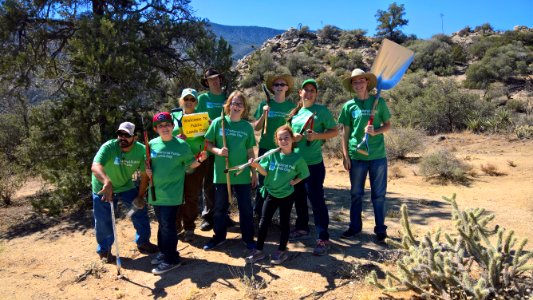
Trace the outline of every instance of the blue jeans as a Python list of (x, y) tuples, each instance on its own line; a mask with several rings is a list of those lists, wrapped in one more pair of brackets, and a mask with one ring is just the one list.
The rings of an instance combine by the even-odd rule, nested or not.
[(386, 233), (387, 226), (384, 225), (386, 213), (386, 200), (385, 198), (387, 186), (387, 158), (382, 158), (368, 161), (356, 160), (351, 160), (351, 167), (349, 172), (351, 185), (351, 189), (350, 228), (357, 232), (362, 231), (362, 202), (364, 194), (364, 189), (367, 173), (369, 174), (371, 193), (371, 199), (373, 206), (376, 226), (374, 228), (374, 233)]
[[(248, 248), (252, 249), (255, 248), (255, 243), (253, 239), (254, 235), (253, 212), (250, 195), (251, 189), (250, 184), (234, 184), (236, 185), (231, 185), (232, 191), (236, 196), (239, 210), (239, 220), (242, 237), (242, 240), (246, 243)], [(228, 213), (229, 205), (227, 188), (227, 184), (215, 184), (215, 195), (214, 218), (214, 235), (213, 239), (218, 242), (225, 240), (227, 235), (227, 223), (226, 219)]]
[(309, 217), (307, 203), (307, 198), (310, 201), (312, 208), (318, 239), (325, 240), (329, 240), (328, 225), (329, 227), (329, 218), (328, 209), (325, 202), (323, 185), (325, 178), (325, 167), (323, 161), (320, 163), (308, 166), (310, 172), (310, 176), (296, 185), (295, 188), (295, 205), (297, 217), (295, 226), (296, 230), (300, 230), (309, 231), (308, 220), (309, 222)]
[(177, 228), (176, 219), (179, 206), (169, 206), (153, 205), (158, 222), (157, 244), (163, 261), (168, 264), (176, 264), (180, 261), (177, 249), (178, 240), (177, 237)]
[[(101, 201), (102, 196), (92, 192), (93, 206), (93, 213), (95, 225), (95, 233), (98, 245), (97, 248), (97, 253), (105, 253), (111, 250), (111, 247), (114, 241), (112, 220), (110, 206), (108, 202)], [(149, 242), (151, 233), (150, 228), (150, 222), (147, 211), (147, 205), (144, 208), (135, 212), (131, 217), (136, 232), (135, 241), (138, 246)], [(127, 191), (115, 194), (113, 200), (115, 208), (117, 207), (118, 199), (121, 199), (124, 206), (129, 210), (132, 206), (133, 199), (138, 195), (138, 190), (135, 188)]]

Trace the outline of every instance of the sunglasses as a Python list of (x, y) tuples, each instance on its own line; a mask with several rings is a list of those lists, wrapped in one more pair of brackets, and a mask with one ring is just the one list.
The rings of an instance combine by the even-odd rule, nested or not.
[(231, 102), (230, 104), (237, 107), (243, 107), (244, 105), (243, 103), (237, 102)]
[(133, 136), (126, 133), (120, 132), (118, 133), (118, 137), (123, 138), (130, 138)]
[(196, 102), (196, 99), (192, 97), (187, 97), (183, 99), (185, 102)]
[(276, 87), (282, 87), (289, 86), (287, 84), (283, 83), (274, 83), (273, 86)]

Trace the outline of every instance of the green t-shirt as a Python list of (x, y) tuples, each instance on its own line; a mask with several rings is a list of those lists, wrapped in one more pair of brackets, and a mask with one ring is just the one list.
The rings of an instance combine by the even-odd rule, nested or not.
[[(204, 136), (197, 136), (195, 137), (187, 137), (186, 139), (186, 143), (190, 146), (191, 150), (195, 156), (202, 151), (203, 151), (204, 147), (204, 140), (205, 140)], [(179, 129), (180, 129), (178, 122), (178, 119), (182, 117), (182, 113), (174, 112), (172, 115), (174, 120), (174, 124), (173, 135), (176, 136), (180, 133)]]
[(310, 175), (309, 170), (305, 161), (301, 155), (293, 152), (287, 155), (280, 152), (277, 152), (261, 160), (260, 164), (267, 172), (264, 182), (264, 186), (268, 193), (274, 197), (279, 198), (283, 198), (288, 196), (294, 192), (294, 186), (290, 185), (290, 180), (297, 178), (305, 179)]
[(211, 92), (201, 94), (198, 98), (198, 104), (196, 108), (195, 112), (208, 112), (209, 118), (210, 120), (214, 120), (216, 118), (221, 116), (222, 109), (226, 99), (224, 93), (217, 95), (211, 93)]
[[(369, 135), (368, 141), (369, 151), (369, 155), (368, 156), (358, 153), (356, 150), (357, 145), (361, 142), (365, 134), (365, 128), (370, 117), (375, 97), (372, 96), (365, 100), (353, 99), (345, 103), (338, 118), (339, 123), (350, 127), (350, 134), (348, 148), (350, 158), (356, 160), (372, 160), (386, 157), (386, 153), (384, 139), (384, 135), (380, 134), (373, 136)], [(380, 98), (377, 105), (373, 123), (374, 129), (379, 129), (383, 124), (389, 120), (391, 116), (386, 103), (382, 98)]]
[[(336, 123), (331, 113), (325, 106), (318, 104), (314, 104), (308, 108), (302, 107), (295, 116), (291, 120), (292, 127), (295, 133), (300, 133), (305, 124), (312, 114), (315, 112), (313, 130), (318, 133), (322, 133), (328, 130), (336, 127)], [(301, 141), (297, 143), (295, 150), (296, 153), (300, 153), (308, 165), (312, 165), (320, 163), (323, 160), (322, 155), (322, 146), (325, 140), (314, 140), (307, 145), (307, 141), (304, 136)]]
[[(136, 141), (129, 152), (123, 152), (120, 147), (117, 139), (112, 139), (103, 144), (93, 159), (93, 163), (97, 163), (102, 165), (106, 174), (110, 179), (112, 183), (113, 193), (120, 193), (135, 188), (132, 178), (133, 173), (138, 169), (144, 172), (145, 168), (144, 162), (145, 152), (145, 146)], [(92, 192), (97, 193), (103, 188), (103, 184), (92, 173)]]
[(179, 205), (183, 204), (183, 196), (185, 173), (188, 166), (194, 161), (194, 157), (189, 147), (186, 142), (175, 137), (169, 141), (163, 141), (160, 136), (149, 141), (150, 148), (152, 168), (156, 197), (156, 202), (151, 197), (151, 193), (149, 193), (149, 204), (154, 205), (166, 206)]
[[(262, 134), (263, 131), (261, 131), (261, 138), (259, 144), (259, 148), (268, 150), (273, 149), (277, 147), (274, 140), (274, 134), (277, 129), (281, 126), (285, 124), (289, 113), (295, 106), (295, 104), (289, 101), (285, 101), (281, 103), (279, 103), (273, 100), (269, 102), (270, 109), (268, 115), (268, 124), (266, 134)], [(259, 104), (254, 116), (256, 120), (260, 118), (263, 113), (263, 106), (266, 105), (266, 99)]]
[[(246, 163), (248, 160), (248, 150), (253, 148), (255, 141), (254, 131), (249, 122), (242, 120), (235, 122), (231, 121), (229, 116), (225, 116), (225, 128), (227, 145), (229, 157), (229, 168)], [(212, 142), (218, 149), (223, 147), (222, 129), (221, 126), (222, 117), (214, 119), (207, 131), (205, 137), (208, 141)], [(214, 176), (214, 183), (219, 184), (226, 183), (226, 174), (224, 170), (226, 167), (224, 156), (215, 155)], [(231, 184), (250, 184), (251, 180), (250, 168), (246, 167), (237, 177), (231, 172), (230, 180)]]

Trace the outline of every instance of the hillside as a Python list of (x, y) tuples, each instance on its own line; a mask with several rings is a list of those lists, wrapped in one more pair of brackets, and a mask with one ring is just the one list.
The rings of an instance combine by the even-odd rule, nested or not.
[(222, 25), (214, 23), (209, 23), (209, 27), (217, 36), (222, 37), (233, 47), (233, 53), (232, 57), (235, 62), (262, 45), (266, 40), (271, 38), (284, 32), (283, 30), (254, 26), (236, 26)]

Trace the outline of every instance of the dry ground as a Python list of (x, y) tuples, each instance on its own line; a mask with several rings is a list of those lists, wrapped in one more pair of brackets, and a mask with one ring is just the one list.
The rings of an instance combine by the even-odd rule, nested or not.
[[(205, 252), (201, 248), (211, 234), (197, 230), (198, 237), (192, 244), (180, 242), (178, 248), (185, 262), (181, 267), (160, 277), (152, 275), (149, 257), (139, 253), (132, 241), (134, 232), (130, 222), (122, 219), (117, 223), (125, 280), (117, 280), (115, 265), (101, 265), (95, 253), (95, 241), (90, 213), (53, 218), (33, 213), (28, 203), (40, 186), (39, 182), (31, 182), (20, 191), (13, 206), (0, 208), (0, 267), (0, 299), (138, 299), (142, 298), (197, 299), (239, 299), (246, 298), (269, 299), (376, 299), (383, 295), (376, 289), (360, 280), (349, 277), (351, 262), (356, 261), (366, 265), (365, 269), (376, 269), (380, 274), (395, 267), (390, 262), (394, 254), (385, 246), (374, 243), (372, 238), (373, 218), (371, 205), (366, 201), (364, 233), (354, 240), (345, 241), (338, 238), (346, 226), (349, 216), (348, 177), (339, 160), (329, 159), (327, 163), (326, 196), (330, 208), (332, 241), (334, 245), (329, 256), (315, 257), (311, 255), (314, 239), (289, 244), (292, 258), (281, 266), (271, 266), (266, 259), (262, 264), (246, 265), (243, 259), (246, 253), (237, 228), (232, 228), (228, 237), (230, 241), (218, 251)], [(496, 215), (494, 224), (514, 229), (519, 237), (532, 239), (533, 215), (533, 141), (508, 140), (505, 136), (482, 136), (465, 133), (447, 135), (443, 141), (436, 137), (427, 138), (428, 152), (440, 147), (448, 147), (462, 160), (472, 165), (476, 175), (468, 185), (433, 185), (418, 175), (417, 156), (395, 164), (389, 168), (389, 216), (387, 223), (391, 237), (399, 237), (398, 211), (401, 204), (407, 203), (417, 235), (440, 226), (449, 228), (450, 206), (440, 198), (456, 193), (460, 207), (483, 207)], [(265, 251), (274, 251), (278, 235), (277, 228), (272, 228)], [(503, 176), (487, 176), (481, 170), (481, 165), (493, 164)], [(154, 238), (157, 225), (154, 221), (152, 228)], [(533, 249), (531, 242), (526, 248)]]

